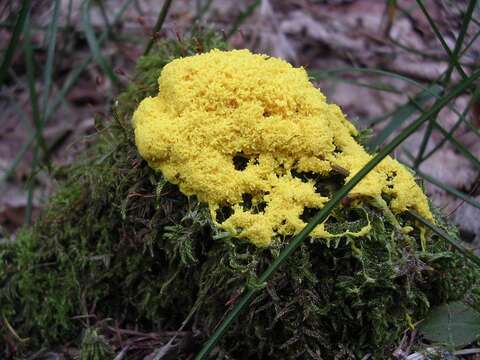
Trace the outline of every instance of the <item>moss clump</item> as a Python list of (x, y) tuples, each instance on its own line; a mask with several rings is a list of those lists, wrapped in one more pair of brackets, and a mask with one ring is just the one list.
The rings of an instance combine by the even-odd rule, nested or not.
[[(139, 71), (134, 82), (119, 99), (112, 121), (99, 130), (97, 144), (69, 170), (63, 184), (33, 228), (22, 230), (15, 242), (0, 247), (0, 342), (7, 345), (0, 349), (0, 357), (21, 356), (42, 349), (78, 349), (80, 354), (111, 358), (112, 351), (119, 352), (133, 332), (156, 333), (145, 337), (141, 346), (128, 349), (128, 359), (140, 359), (167, 342), (174, 331), (178, 335), (169, 351), (172, 358), (182, 358), (198, 350), (244, 286), (265, 286), (256, 282), (256, 276), (271, 263), (289, 239), (275, 239), (268, 248), (258, 248), (244, 240), (231, 238), (212, 224), (208, 209), (192, 197), (187, 197), (146, 164), (137, 153), (130, 124), (131, 116), (139, 101), (157, 91), (154, 85), (162, 66), (175, 57), (196, 51), (199, 41), (193, 40), (182, 44), (166, 43), (155, 53), (139, 61)], [(316, 240), (303, 244), (257, 296), (250, 307), (224, 336), (213, 354), (217, 359), (322, 358), (358, 358), (369, 352), (380, 359), (389, 354), (406, 329), (423, 317), (432, 305), (461, 297), (474, 282), (476, 274), (443, 242), (432, 236), (427, 238), (426, 248), (422, 248), (418, 230), (406, 234), (398, 228), (415, 224), (406, 214), (395, 218), (380, 207), (366, 205), (358, 208), (345, 206), (337, 209), (324, 226), (331, 234), (343, 234), (346, 230), (357, 231), (370, 223), (371, 230), (366, 236), (356, 237), (345, 234), (329, 240)], [(344, 179), (340, 174), (317, 179), (324, 192), (331, 193), (338, 189)], [(214, 35), (202, 36), (201, 47), (207, 49), (221, 45)], [(307, 210), (303, 215), (306, 222), (310, 216)]]

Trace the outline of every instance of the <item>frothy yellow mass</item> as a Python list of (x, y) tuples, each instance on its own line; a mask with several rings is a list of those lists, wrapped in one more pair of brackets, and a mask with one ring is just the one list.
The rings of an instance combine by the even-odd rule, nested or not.
[[(340, 169), (346, 174), (346, 182), (372, 158), (355, 139), (356, 129), (345, 117), (337, 105), (327, 103), (324, 95), (313, 86), (303, 68), (295, 68), (285, 61), (263, 55), (252, 54), (247, 50), (222, 51), (213, 50), (208, 53), (177, 59), (165, 66), (158, 81), (160, 90), (157, 96), (144, 98), (133, 116), (136, 144), (141, 155), (151, 167), (162, 172), (169, 182), (177, 184), (184, 194), (197, 196), (200, 201), (208, 204), (213, 218), (217, 225), (238, 237), (246, 238), (257, 246), (266, 246), (277, 236), (296, 234), (306, 225), (301, 216), (305, 208), (320, 209), (330, 198), (319, 193), (314, 181), (297, 176), (306, 173), (325, 177)], [(388, 205), (395, 214), (412, 208), (428, 219), (432, 219), (426, 197), (407, 169), (389, 156), (384, 160), (352, 190), (350, 195), (365, 201), (387, 195), (392, 199)], [(330, 237), (322, 224), (311, 233), (315, 237)], [(233, 210), (225, 219), (217, 218), (218, 210), (226, 207)]]

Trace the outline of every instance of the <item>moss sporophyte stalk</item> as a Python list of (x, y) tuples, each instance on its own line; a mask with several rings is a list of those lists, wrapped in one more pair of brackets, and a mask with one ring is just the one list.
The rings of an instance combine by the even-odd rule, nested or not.
[[(133, 115), (136, 145), (142, 157), (171, 183), (176, 184), (185, 195), (196, 195), (200, 201), (207, 204), (214, 223), (235, 237), (243, 238), (260, 247), (269, 246), (274, 238), (296, 235), (306, 224), (308, 211), (318, 211), (330, 198), (331, 192), (315, 180), (335, 176), (343, 176), (342, 182), (346, 182), (372, 158), (356, 140), (357, 130), (348, 120), (337, 105), (327, 103), (325, 96), (312, 85), (304, 68), (295, 68), (283, 60), (263, 55), (252, 54), (247, 50), (222, 51), (214, 49), (207, 53), (175, 59), (164, 67), (158, 80), (159, 91), (157, 96), (144, 98)], [(393, 216), (412, 208), (427, 220), (434, 221), (426, 197), (408, 169), (388, 156), (353, 189), (350, 195), (352, 207), (368, 204), (380, 207)], [(328, 238), (342, 234), (330, 234), (322, 223), (312, 233), (313, 238)], [(370, 227), (368, 223), (360, 230), (348, 234), (360, 236), (368, 234)], [(404, 227), (403, 232), (411, 231), (411, 227)]]

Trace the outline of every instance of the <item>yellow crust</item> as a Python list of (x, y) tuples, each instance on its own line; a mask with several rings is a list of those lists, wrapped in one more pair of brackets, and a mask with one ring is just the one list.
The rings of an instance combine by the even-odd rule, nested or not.
[[(345, 117), (337, 105), (327, 104), (325, 96), (311, 84), (304, 68), (295, 68), (283, 60), (262, 55), (255, 55), (246, 50), (221, 51), (213, 50), (208, 53), (174, 60), (163, 68), (159, 81), (159, 95), (143, 99), (133, 117), (136, 144), (141, 155), (151, 167), (161, 172), (169, 182), (176, 184), (185, 195), (197, 195), (199, 200), (209, 205), (214, 221), (216, 221), (216, 210), (224, 206), (231, 206), (234, 211), (232, 216), (217, 225), (237, 236), (246, 238), (257, 246), (268, 246), (275, 236), (296, 234), (306, 225), (300, 217), (306, 207), (320, 209), (329, 198), (316, 193), (313, 181), (303, 182), (291, 172), (312, 172), (326, 177), (335, 169), (342, 168), (348, 171), (347, 181), (372, 158), (354, 138), (358, 131)], [(391, 197), (390, 208), (396, 214), (412, 208), (429, 220), (433, 219), (425, 196), (408, 170), (394, 159), (388, 157), (350, 192), (367, 200), (385, 194)], [(264, 204), (264, 211), (245, 210), (242, 206), (244, 194), (250, 194), (253, 210), (256, 205)], [(249, 159), (244, 169), (236, 169), (234, 162), (236, 155)], [(313, 232), (314, 237), (330, 237), (320, 224)]]

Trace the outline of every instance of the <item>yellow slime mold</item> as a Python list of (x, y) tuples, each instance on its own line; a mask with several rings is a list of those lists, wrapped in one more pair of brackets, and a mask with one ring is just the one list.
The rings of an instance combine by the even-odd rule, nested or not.
[[(136, 144), (142, 157), (156, 170), (161, 171), (169, 182), (177, 184), (184, 194), (197, 196), (200, 201), (208, 204), (213, 218), (219, 226), (236, 236), (246, 238), (257, 246), (268, 246), (275, 236), (295, 235), (306, 225), (301, 216), (305, 208), (320, 208), (330, 199), (316, 192), (314, 180), (303, 180), (295, 174), (311, 173), (327, 177), (340, 169), (347, 173), (346, 182), (372, 158), (354, 138), (358, 131), (345, 117), (337, 105), (327, 103), (324, 95), (310, 83), (304, 68), (295, 68), (283, 60), (262, 55), (255, 55), (246, 50), (221, 51), (213, 50), (208, 53), (174, 60), (163, 68), (159, 81), (159, 95), (143, 99), (133, 117)], [(401, 213), (410, 207), (429, 220), (433, 219), (425, 196), (409, 171), (395, 160), (389, 157), (384, 160), (352, 190), (351, 194), (362, 201), (379, 198), (384, 194), (392, 199), (388, 206), (393, 213)], [(231, 207), (233, 213), (226, 220), (217, 219), (217, 210), (226, 206)], [(320, 224), (311, 234), (315, 237), (325, 238), (331, 236)], [(250, 209), (245, 206), (246, 201), (251, 203)]]

